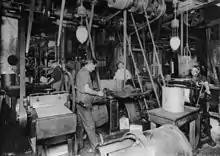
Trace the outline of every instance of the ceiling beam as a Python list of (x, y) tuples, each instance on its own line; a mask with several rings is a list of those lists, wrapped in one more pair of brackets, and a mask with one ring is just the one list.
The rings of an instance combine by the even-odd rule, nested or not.
[(192, 10), (199, 9), (213, 5), (220, 3), (220, 0), (209, 0), (206, 2), (200, 2), (196, 0), (187, 0), (183, 2), (179, 2), (177, 12), (177, 14), (180, 14), (184, 12)]

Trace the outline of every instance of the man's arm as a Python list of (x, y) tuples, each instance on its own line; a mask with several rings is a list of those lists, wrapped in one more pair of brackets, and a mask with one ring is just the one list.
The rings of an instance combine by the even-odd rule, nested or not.
[(98, 92), (90, 88), (88, 84), (85, 84), (84, 87), (85, 93), (97, 96), (104, 96), (103, 92), (102, 91), (98, 91)]
[(54, 78), (50, 78), (48, 82), (46, 83), (51, 84), (54, 80)]
[(200, 83), (205, 87), (207, 94), (211, 94), (209, 85), (208, 81), (204, 81)]

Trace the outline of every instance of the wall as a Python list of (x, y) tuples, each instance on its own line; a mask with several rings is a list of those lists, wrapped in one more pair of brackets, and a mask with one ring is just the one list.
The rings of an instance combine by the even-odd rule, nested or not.
[(5, 17), (3, 15), (2, 19), (2, 23), (3, 21), (1, 28), (1, 49), (2, 47), (0, 62), (1, 74), (8, 74), (16, 72), (16, 67), (13, 67), (8, 64), (7, 60), (8, 56), (13, 55), (11, 54), (16, 55), (17, 48), (18, 30), (18, 20), (13, 18)]

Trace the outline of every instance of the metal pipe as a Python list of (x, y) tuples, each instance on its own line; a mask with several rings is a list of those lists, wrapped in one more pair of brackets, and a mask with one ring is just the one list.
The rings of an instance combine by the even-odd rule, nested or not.
[(106, 16), (106, 21), (108, 21), (115, 17), (116, 16), (121, 13), (121, 9), (120, 11), (118, 11), (115, 13), (107, 17)]
[(140, 36), (138, 32), (137, 27), (135, 23), (135, 21), (132, 13), (130, 13), (132, 19), (133, 25), (135, 29), (139, 44), (141, 48), (145, 63), (146, 63), (147, 68), (150, 78), (153, 88), (155, 93), (156, 99), (158, 103), (159, 106), (161, 107), (160, 101), (157, 93), (156, 88), (154, 84), (153, 78), (151, 73), (150, 69), (146, 56), (144, 52), (143, 46), (141, 41)]
[(27, 35), (26, 48), (25, 52), (28, 53), (29, 50), (30, 40), (31, 35), (32, 25), (34, 17), (35, 4), (35, 0), (32, 0), (31, 3), (30, 11), (29, 14), (28, 29)]
[(65, 5), (66, 0), (62, 0), (61, 8), (60, 21), (58, 33), (57, 44), (58, 48), (60, 44), (60, 42), (61, 34), (63, 22), (63, 18)]
[(123, 27), (124, 28), (123, 31), (124, 38), (123, 39), (124, 53), (124, 69), (125, 67), (124, 72), (124, 86), (125, 88), (126, 80), (126, 72), (127, 58), (127, 45), (126, 41), (127, 33), (127, 10), (124, 10), (123, 14), (124, 18)]
[(180, 33), (181, 37), (181, 43), (180, 47), (181, 45), (180, 51), (181, 49), (181, 57), (183, 54), (183, 39), (184, 35), (183, 32), (184, 34), (183, 29), (183, 21), (184, 23), (183, 18), (183, 13), (181, 13), (181, 35)]

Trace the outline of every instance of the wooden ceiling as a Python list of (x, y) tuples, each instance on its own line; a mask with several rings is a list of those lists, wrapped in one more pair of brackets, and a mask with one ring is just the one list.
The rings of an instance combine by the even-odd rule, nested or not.
[[(177, 13), (185, 12), (186, 10), (190, 10), (189, 15), (191, 18), (191, 20), (196, 20), (192, 26), (195, 28), (205, 28), (203, 27), (219, 24), (220, 20), (220, 12), (219, 14), (220, 7), (216, 6), (217, 3), (220, 3), (220, 0), (183, 0), (179, 2), (178, 9)], [(35, 0), (35, 12), (33, 30), (37, 33), (42, 31), (53, 32), (57, 28), (52, 25), (58, 25), (59, 23), (61, 0)], [(107, 0), (97, 0), (94, 11), (94, 27), (107, 28), (118, 28), (122, 27), (121, 23), (122, 17), (123, 19), (122, 13), (116, 14), (120, 11), (117, 9), (109, 8), (107, 4)], [(20, 15), (22, 10), (27, 14), (21, 15), (28, 17), (29, 7), (32, 0), (2, 0), (2, 4), (4, 12), (2, 12), (8, 16), (13, 16)], [(80, 0), (66, 0), (64, 19), (64, 26), (69, 26), (73, 28), (79, 24), (80, 19), (77, 15), (77, 8), (80, 4)], [(165, 28), (164, 32), (169, 31), (170, 27), (170, 22), (173, 18), (173, 0), (165, 0), (166, 6), (166, 11), (162, 18), (152, 23), (153, 28), (159, 28), (158, 24), (161, 23), (164, 28)], [(143, 15), (135, 15), (135, 19), (139, 27), (146, 27), (146, 21)], [(91, 10), (91, 4), (94, 0), (84, 0), (83, 3), (86, 9), (89, 11)], [(148, 0), (152, 3), (161, 0)], [(128, 19), (128, 25), (133, 23)], [(47, 25), (47, 27), (44, 26)]]

